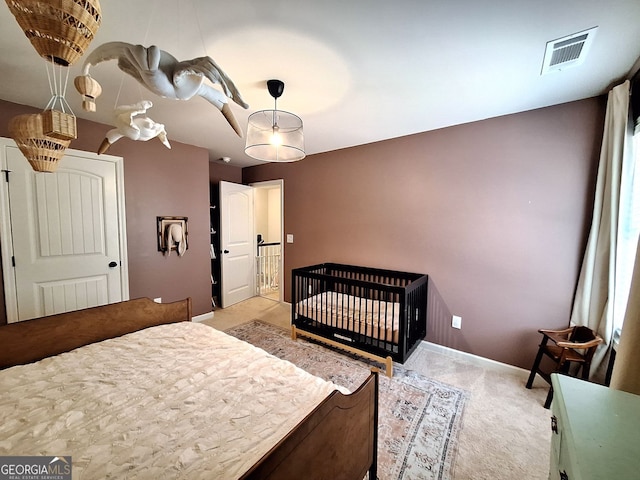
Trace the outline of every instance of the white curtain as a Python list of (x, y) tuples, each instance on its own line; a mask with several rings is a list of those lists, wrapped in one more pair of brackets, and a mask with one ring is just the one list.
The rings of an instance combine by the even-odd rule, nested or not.
[(621, 176), (624, 157), (630, 153), (629, 114), (629, 104), (630, 82), (627, 81), (609, 91), (597, 179), (592, 222), (577, 288), (571, 316), (571, 324), (587, 326), (601, 335), (605, 342), (597, 351), (592, 362), (592, 373), (597, 371), (607, 353), (614, 331), (613, 315), (616, 267), (616, 243), (617, 239)]
[(611, 381), (611, 388), (617, 389), (640, 395), (640, 282), (640, 240), (636, 253), (635, 266), (632, 278), (630, 292), (620, 340)]
[[(639, 235), (631, 279), (629, 293), (627, 300), (620, 344), (617, 349), (617, 354), (610, 387), (640, 395), (640, 342), (640, 235)], [(630, 169), (622, 175), (629, 177), (631, 190), (633, 194), (630, 202), (632, 206), (629, 213), (629, 223), (633, 232), (629, 237), (630, 241), (640, 229), (640, 219), (638, 215), (640, 211), (640, 102), (636, 96), (633, 117), (635, 121), (634, 144), (634, 154), (635, 158), (634, 169)], [(640, 95), (640, 78), (634, 83), (632, 88), (636, 95)]]

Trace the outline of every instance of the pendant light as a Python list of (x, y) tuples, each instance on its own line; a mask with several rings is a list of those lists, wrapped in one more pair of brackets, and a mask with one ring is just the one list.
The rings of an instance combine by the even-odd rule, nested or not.
[(274, 98), (274, 109), (257, 111), (249, 116), (245, 152), (249, 156), (256, 159), (269, 162), (291, 162), (300, 160), (305, 157), (303, 127), (303, 122), (297, 115), (277, 109), (277, 99), (283, 94), (284, 84), (281, 80), (267, 80), (268, 93)]

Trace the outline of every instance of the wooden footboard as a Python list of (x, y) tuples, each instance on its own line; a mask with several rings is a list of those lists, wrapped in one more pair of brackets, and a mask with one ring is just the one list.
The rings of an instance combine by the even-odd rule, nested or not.
[(374, 369), (368, 379), (352, 395), (344, 395), (336, 391), (328, 397), (295, 428), (242, 477), (241, 480), (289, 480), (294, 479), (317, 480), (323, 479), (348, 480), (362, 480), (368, 471), (370, 479), (376, 479), (377, 471), (378, 371)]
[(111, 304), (14, 323), (0, 327), (0, 369), (33, 362), (93, 343), (120, 336), (152, 326), (183, 321), (191, 321), (191, 298), (175, 302), (160, 305), (145, 297), (133, 300)]

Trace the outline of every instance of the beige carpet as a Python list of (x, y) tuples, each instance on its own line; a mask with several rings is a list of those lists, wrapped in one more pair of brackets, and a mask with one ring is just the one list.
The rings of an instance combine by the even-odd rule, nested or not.
[[(549, 387), (544, 381), (537, 379), (532, 390), (526, 390), (525, 385), (528, 372), (492, 362), (476, 361), (472, 358), (434, 351), (428, 344), (422, 343), (405, 365), (429, 378), (467, 390), (471, 394), (466, 404), (454, 471), (454, 480), (547, 480), (549, 475), (550, 432), (550, 412), (542, 407)], [(290, 305), (257, 297), (228, 308), (216, 310), (213, 319), (205, 322), (213, 327), (224, 330), (255, 318), (287, 328), (290, 321)]]
[(460, 440), (455, 475), (455, 480), (548, 480), (551, 431), (550, 426), (550, 412), (543, 407), (547, 392), (547, 384), (538, 378), (532, 391), (525, 388), (527, 372), (512, 371), (499, 365), (486, 367), (464, 359), (454, 358), (429, 351), (423, 343), (405, 365), (427, 376), (453, 385), (462, 386), (470, 392), (470, 399), (465, 408), (465, 415)]
[[(416, 479), (451, 480), (466, 394), (463, 390), (434, 381), (398, 365), (392, 379), (381, 375), (379, 386), (379, 421), (378, 480), (407, 480)], [(250, 343), (315, 375), (345, 387), (353, 391), (367, 378), (372, 364), (352, 355), (344, 354), (303, 339), (296, 341), (291, 340), (290, 331), (257, 320), (228, 329), (227, 333)]]

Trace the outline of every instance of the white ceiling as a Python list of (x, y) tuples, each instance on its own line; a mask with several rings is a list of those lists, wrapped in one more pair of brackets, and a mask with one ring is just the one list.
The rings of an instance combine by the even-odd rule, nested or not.
[[(216, 1), (208, 0), (102, 0), (102, 25), (89, 51), (103, 43), (116, 40), (148, 46), (154, 44), (181, 60), (209, 55), (233, 81), (250, 106), (247, 111), (232, 103), (232, 111), (244, 129), (250, 112), (274, 107), (266, 88), (266, 79), (283, 79), (286, 87), (277, 107), (303, 117), (307, 154), (319, 153), (604, 94), (614, 82), (626, 77), (640, 55), (640, 0), (402, 0), (288, 0)], [(244, 140), (235, 135), (218, 110), (201, 98), (177, 102), (152, 95), (119, 70), (114, 60), (91, 68), (91, 74), (103, 87), (96, 114), (84, 112), (71, 80), (81, 71), (81, 61), (61, 72), (70, 76), (66, 98), (77, 116), (109, 124), (113, 106), (148, 99), (155, 103), (147, 115), (166, 126), (169, 139), (208, 148), (211, 161), (228, 155), (235, 166), (260, 164), (244, 154)], [(45, 66), (5, 5), (0, 6), (0, 99), (43, 108), (51, 97)], [(583, 65), (540, 76), (546, 42), (593, 27), (599, 27), (592, 47)]]

